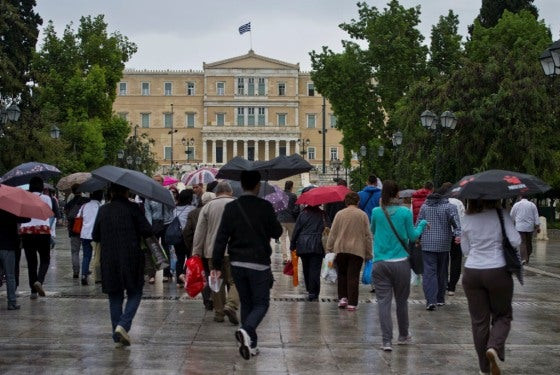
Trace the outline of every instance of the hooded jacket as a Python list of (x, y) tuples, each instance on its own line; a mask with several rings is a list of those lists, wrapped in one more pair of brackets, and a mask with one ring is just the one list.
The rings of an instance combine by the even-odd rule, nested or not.
[(424, 204), (421, 208), (418, 216), (418, 220), (426, 220), (431, 227), (423, 233), (421, 238), (422, 250), (432, 252), (441, 252), (450, 251), (452, 238), (461, 236), (461, 232), (460, 221), (457, 209), (455, 205), (449, 203), (448, 199), (436, 193), (428, 196)]
[(359, 207), (361, 209), (365, 212), (369, 220), (371, 220), (371, 216), (373, 208), (378, 207), (381, 196), (381, 190), (377, 186), (371, 185), (366, 185), (364, 189), (358, 192), (360, 198)]

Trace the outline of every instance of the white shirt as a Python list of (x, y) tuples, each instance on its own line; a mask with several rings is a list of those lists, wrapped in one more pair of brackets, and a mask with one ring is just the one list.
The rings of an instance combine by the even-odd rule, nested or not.
[[(25, 227), (44, 226), (50, 226), (50, 221), (49, 219), (43, 220), (35, 218), (31, 218), (31, 221), (24, 223), (21, 224), (21, 228)], [(50, 196), (38, 192), (34, 192), (32, 193), (36, 195), (52, 209), (52, 201)]]
[(540, 224), (539, 218), (538, 211), (535, 204), (524, 198), (519, 201), (513, 205), (512, 209), (510, 214), (514, 221), (516, 230), (520, 232), (533, 232), (536, 226)]
[[(463, 253), (467, 258), (465, 264), (465, 268), (484, 269), (499, 268), (505, 266), (505, 259), (503, 254), (501, 226), (496, 210), (492, 209), (490, 210), (485, 210), (480, 213), (465, 215), (462, 221), (461, 248)], [(511, 244), (514, 248), (518, 248), (521, 242), (520, 234), (515, 230), (511, 216), (503, 210), (504, 223), (506, 234)]]
[(456, 206), (460, 222), (462, 223), (462, 220), (465, 215), (465, 208), (463, 203), (459, 199), (453, 198), (448, 198), (449, 203), (450, 203)]
[(80, 234), (80, 238), (92, 240), (92, 233), (97, 214), (101, 203), (96, 200), (91, 200), (83, 205), (77, 215), (83, 217), (83, 222), (82, 229)]

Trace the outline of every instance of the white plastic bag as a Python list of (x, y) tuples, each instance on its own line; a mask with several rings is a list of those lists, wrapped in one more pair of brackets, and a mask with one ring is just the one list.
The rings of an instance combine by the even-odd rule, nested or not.
[(336, 255), (333, 253), (327, 253), (323, 261), (321, 273), (321, 277), (326, 281), (331, 283), (335, 283), (337, 279), (337, 273), (334, 264), (334, 260)]
[(223, 278), (219, 278), (211, 274), (208, 279), (208, 284), (210, 289), (214, 292), (219, 292), (223, 282)]

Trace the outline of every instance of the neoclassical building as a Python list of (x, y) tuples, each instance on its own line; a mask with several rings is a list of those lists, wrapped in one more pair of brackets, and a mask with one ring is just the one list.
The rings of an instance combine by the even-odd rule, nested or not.
[(336, 120), (329, 105), (315, 89), (309, 73), (300, 71), (299, 64), (293, 64), (258, 55), (251, 50), (247, 54), (211, 63), (203, 63), (203, 71), (167, 71), (125, 70), (117, 89), (117, 98), (114, 104), (114, 111), (128, 120), (133, 130), (139, 133), (147, 133), (155, 142), (152, 149), (158, 162), (167, 170), (170, 165), (184, 170), (193, 165), (221, 165), (237, 155), (242, 156), (250, 160), (267, 160), (276, 156), (299, 153), (312, 164), (320, 168), (323, 162), (323, 120), (327, 130), (325, 137), (325, 158), (328, 166), (329, 160), (342, 158), (341, 133), (335, 128)]

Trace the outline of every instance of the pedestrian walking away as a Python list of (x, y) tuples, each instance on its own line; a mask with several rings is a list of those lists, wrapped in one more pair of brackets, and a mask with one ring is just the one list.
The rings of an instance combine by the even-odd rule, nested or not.
[(83, 251), (81, 285), (88, 285), (88, 276), (90, 273), (89, 268), (93, 253), (92, 240), (92, 234), (93, 228), (103, 197), (103, 190), (92, 192), (91, 199), (88, 203), (84, 204), (81, 210), (81, 216), (83, 219), (82, 229), (80, 235)]
[(215, 269), (211, 271), (213, 277), (219, 277), (227, 245), (230, 259), (233, 278), (238, 291), (241, 304), (241, 326), (236, 332), (235, 337), (239, 344), (239, 351), (242, 357), (247, 360), (259, 353), (258, 344), (257, 328), (265, 316), (270, 304), (270, 291), (273, 281), (272, 273), (270, 268), (272, 251), (270, 244), (271, 238), (278, 239), (282, 233), (282, 228), (276, 217), (272, 203), (257, 197), (260, 187), (261, 174), (257, 171), (242, 171), (240, 176), (244, 194), (235, 201), (228, 203), (225, 207), (220, 226), (216, 237), (212, 261)]
[(521, 250), (521, 259), (523, 264), (529, 263), (529, 258), (533, 251), (533, 246), (532, 241), (534, 232), (540, 233), (540, 224), (538, 211), (536, 206), (533, 202), (529, 201), (523, 196), (519, 196), (519, 200), (513, 206), (510, 213), (515, 225), (516, 230), (519, 232), (521, 239), (520, 252)]
[(90, 200), (86, 197), (83, 197), (81, 193), (77, 191), (81, 185), (75, 183), (71, 188), (73, 196), (71, 200), (66, 203), (65, 208), (65, 212), (67, 219), (68, 234), (70, 238), (70, 245), (72, 260), (73, 279), (78, 279), (80, 271), (80, 250), (81, 244), (80, 233), (73, 233), (74, 222), (82, 206)]
[[(196, 208), (192, 206), (193, 192), (191, 189), (185, 189), (179, 192), (177, 206), (174, 212), (174, 217), (178, 218), (182, 232), (186, 226), (189, 214)], [(184, 238), (182, 234), (180, 242), (173, 245), (177, 259), (175, 267), (175, 272), (177, 287), (180, 288), (184, 286), (184, 276), (185, 272), (184, 268), (184, 264), (187, 257), (187, 247), (184, 241)]]
[(289, 197), (288, 208), (277, 213), (278, 221), (282, 224), (283, 232), (280, 238), (283, 263), (286, 264), (291, 257), (290, 250), (290, 240), (293, 234), (294, 226), (300, 211), (299, 206), (295, 203), (298, 197), (292, 192), (293, 186), (293, 181), (285, 181), (284, 193)]

